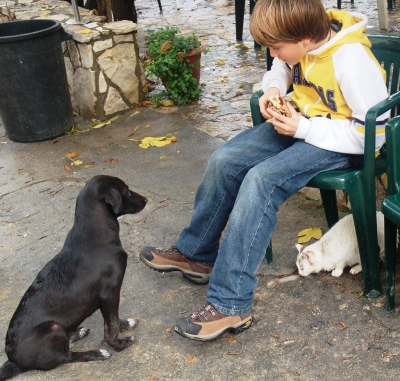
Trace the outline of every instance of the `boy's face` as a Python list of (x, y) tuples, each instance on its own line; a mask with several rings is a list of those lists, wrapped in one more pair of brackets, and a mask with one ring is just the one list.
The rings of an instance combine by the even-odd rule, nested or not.
[(277, 57), (281, 60), (291, 65), (295, 65), (306, 55), (308, 51), (307, 47), (309, 46), (309, 40), (303, 40), (297, 43), (280, 42), (274, 45), (269, 47), (271, 56), (273, 57)]

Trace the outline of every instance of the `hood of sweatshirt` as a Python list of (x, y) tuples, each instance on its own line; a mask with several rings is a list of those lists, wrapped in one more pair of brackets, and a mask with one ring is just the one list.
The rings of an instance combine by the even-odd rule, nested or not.
[[(340, 87), (335, 75), (335, 70), (333, 57), (338, 50), (344, 45), (353, 44), (361, 44), (368, 52), (372, 57), (370, 50), (371, 44), (364, 32), (367, 24), (367, 17), (361, 14), (338, 10), (328, 10), (327, 13), (332, 21), (341, 24), (341, 29), (330, 39), (325, 43), (316, 49), (308, 52), (301, 60), (300, 62), (292, 67), (292, 80), (294, 88), (294, 93), (292, 99), (300, 109), (301, 113), (307, 117), (321, 116), (328, 117), (335, 119), (352, 119), (352, 110), (350, 110), (341, 92)], [(381, 69), (382, 75), (385, 76), (385, 71)], [(375, 63), (379, 66), (378, 62)]]
[(371, 48), (371, 44), (364, 32), (367, 24), (367, 18), (365, 15), (358, 13), (351, 13), (339, 10), (328, 10), (327, 13), (331, 21), (335, 21), (341, 24), (342, 26), (341, 30), (331, 39), (326, 43), (317, 49), (309, 52), (308, 55), (317, 56), (318, 59), (323, 59), (331, 56), (333, 51), (335, 51), (344, 44), (349, 43), (360, 43), (369, 48)]

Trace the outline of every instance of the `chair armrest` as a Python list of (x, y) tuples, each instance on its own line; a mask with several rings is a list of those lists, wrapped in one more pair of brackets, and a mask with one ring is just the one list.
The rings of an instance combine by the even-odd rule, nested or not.
[(263, 92), (264, 91), (260, 90), (252, 94), (250, 101), (251, 114), (252, 118), (253, 126), (255, 126), (265, 122), (265, 118), (262, 115), (260, 111), (259, 104), (259, 100), (262, 95), (263, 95)]
[[(400, 104), (400, 91), (380, 102), (368, 110), (366, 117), (365, 124), (364, 160), (364, 168), (365, 172), (374, 173), (375, 171), (375, 147), (376, 121), (377, 117), (389, 110)], [(264, 91), (260, 90), (252, 94), (250, 101), (250, 104), (253, 126), (263, 123), (265, 119), (262, 115), (259, 108), (259, 100)]]
[(366, 172), (374, 173), (375, 169), (375, 148), (376, 126), (376, 121), (377, 117), (394, 108), (395, 106), (400, 105), (400, 91), (380, 102), (368, 110), (365, 122), (365, 131), (364, 154), (364, 168)]

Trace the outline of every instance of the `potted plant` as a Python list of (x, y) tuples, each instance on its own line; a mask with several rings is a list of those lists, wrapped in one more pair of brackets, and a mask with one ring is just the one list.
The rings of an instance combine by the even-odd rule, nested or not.
[(187, 36), (181, 35), (179, 27), (171, 27), (167, 26), (156, 30), (147, 30), (145, 39), (148, 50), (148, 59), (144, 64), (148, 74), (153, 75), (161, 79), (166, 90), (157, 96), (158, 99), (167, 94), (172, 101), (178, 105), (186, 104), (198, 98), (201, 92), (201, 86), (199, 81), (200, 75), (200, 60), (202, 52), (207, 53), (208, 51), (204, 45), (202, 45), (198, 37), (193, 33)]

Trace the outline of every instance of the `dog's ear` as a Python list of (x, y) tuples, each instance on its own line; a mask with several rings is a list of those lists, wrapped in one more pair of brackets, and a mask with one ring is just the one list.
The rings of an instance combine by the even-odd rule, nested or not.
[(120, 193), (113, 187), (109, 187), (111, 188), (108, 188), (106, 193), (105, 200), (106, 203), (112, 206), (113, 211), (117, 216), (120, 212), (120, 211), (122, 204), (122, 199)]

